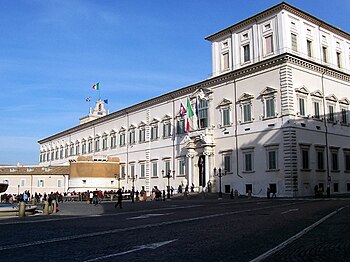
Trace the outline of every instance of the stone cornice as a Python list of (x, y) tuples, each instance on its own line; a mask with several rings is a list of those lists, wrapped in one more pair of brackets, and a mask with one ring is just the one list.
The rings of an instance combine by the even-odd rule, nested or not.
[(256, 21), (261, 20), (268, 16), (271, 16), (272, 14), (276, 14), (282, 10), (285, 10), (297, 16), (302, 18), (307, 21), (319, 26), (333, 33), (345, 38), (345, 39), (350, 40), (350, 35), (344, 31), (321, 20), (316, 17), (309, 14), (304, 11), (297, 8), (287, 3), (283, 2), (272, 7), (253, 16), (231, 26), (218, 32), (207, 37), (204, 39), (212, 42), (226, 35), (228, 35), (235, 31), (248, 25), (256, 23)]
[(82, 124), (58, 133), (38, 141), (40, 144), (49, 142), (55, 139), (70, 135), (81, 130), (91, 128), (102, 123), (111, 121), (116, 118), (129, 115), (128, 114), (143, 110), (148, 107), (163, 103), (168, 103), (184, 96), (190, 95), (198, 89), (203, 88), (210, 88), (217, 85), (228, 82), (271, 68), (284, 64), (289, 63), (323, 74), (345, 81), (350, 82), (350, 75), (308, 60), (301, 58), (293, 54), (285, 53), (271, 58), (221, 75), (182, 88), (151, 99), (115, 112), (87, 123)]

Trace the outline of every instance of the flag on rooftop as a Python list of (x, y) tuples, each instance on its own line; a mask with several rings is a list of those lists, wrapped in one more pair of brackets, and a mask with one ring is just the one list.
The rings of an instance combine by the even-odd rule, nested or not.
[(92, 87), (93, 90), (99, 90), (99, 83), (95, 83)]
[(86, 98), (86, 102), (90, 102), (91, 101), (91, 97), (90, 96)]
[(105, 99), (104, 102), (106, 104), (108, 104), (108, 99)]

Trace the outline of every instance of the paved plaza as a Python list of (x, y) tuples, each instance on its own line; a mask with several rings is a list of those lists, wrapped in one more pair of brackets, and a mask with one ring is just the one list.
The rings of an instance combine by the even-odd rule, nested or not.
[(348, 224), (350, 217), (349, 198), (313, 199), (254, 199), (242, 198), (234, 200), (227, 198), (219, 200), (214, 195), (198, 196), (187, 199), (180, 197), (165, 201), (130, 202), (124, 200), (122, 209), (114, 207), (115, 202), (104, 202), (96, 206), (82, 202), (65, 202), (59, 205), (59, 212), (48, 216), (40, 215), (22, 218), (0, 218), (0, 226), (3, 238), (0, 247), (0, 255), (3, 261), (175, 261), (347, 261), (350, 256), (350, 231)]

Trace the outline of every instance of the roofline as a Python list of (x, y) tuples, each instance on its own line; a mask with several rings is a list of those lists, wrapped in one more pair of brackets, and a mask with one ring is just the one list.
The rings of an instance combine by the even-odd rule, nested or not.
[(257, 14), (237, 23), (209, 36), (205, 37), (205, 40), (213, 41), (231, 32), (247, 25), (270, 14), (275, 13), (282, 10), (286, 10), (306, 20), (326, 29), (343, 37), (350, 41), (350, 34), (312, 15), (285, 2), (281, 2), (281, 3), (274, 6)]

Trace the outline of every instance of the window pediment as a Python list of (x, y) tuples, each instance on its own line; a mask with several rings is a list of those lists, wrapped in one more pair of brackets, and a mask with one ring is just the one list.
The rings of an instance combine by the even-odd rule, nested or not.
[(318, 97), (318, 98), (322, 98), (323, 96), (322, 92), (319, 90), (315, 90), (317, 91), (311, 92), (311, 96)]
[(155, 118), (154, 117), (150, 123), (151, 124), (155, 124), (159, 123), (159, 119)]
[(209, 95), (213, 92), (209, 89), (205, 88), (200, 88), (198, 89), (190, 95), (190, 99), (193, 100), (191, 99), (196, 99), (198, 97), (200, 99), (208, 100), (209, 99)]
[(136, 128), (137, 127), (133, 124), (131, 124), (129, 128), (129, 130), (132, 130)]
[(139, 128), (147, 126), (146, 125), (146, 123), (142, 121), (141, 121), (138, 126)]
[(299, 87), (301, 88), (297, 88), (294, 90), (298, 93), (300, 93), (308, 95), (310, 93), (308, 89), (304, 86)]
[(338, 100), (338, 98), (333, 94), (332, 94), (328, 96), (327, 95), (326, 100), (334, 102), (337, 102)]
[(119, 131), (119, 133), (125, 132), (126, 131), (125, 127), (121, 127)]
[(218, 104), (217, 108), (219, 108), (233, 104), (231, 103), (233, 102), (225, 98), (223, 98), (221, 102)]
[(339, 103), (346, 105), (349, 105), (350, 104), (349, 100), (345, 97), (341, 99), (340, 98)]
[(171, 120), (171, 117), (169, 115), (165, 115), (162, 119), (162, 123), (163, 122)]
[(260, 92), (260, 95), (263, 96), (270, 95), (275, 93), (278, 91), (274, 88), (270, 87), (266, 87), (266, 88), (261, 91), (263, 92)]
[(240, 102), (253, 99), (255, 97), (252, 95), (247, 93), (243, 93), (238, 99), (239, 102), (240, 100)]

